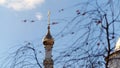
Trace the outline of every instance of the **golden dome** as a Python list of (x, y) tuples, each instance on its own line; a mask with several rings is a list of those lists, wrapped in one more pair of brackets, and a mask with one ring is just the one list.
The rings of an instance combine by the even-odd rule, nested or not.
[(46, 45), (53, 45), (54, 43), (54, 38), (53, 40), (52, 36), (50, 32), (50, 26), (48, 26), (48, 31), (46, 35), (43, 39), (43, 44)]

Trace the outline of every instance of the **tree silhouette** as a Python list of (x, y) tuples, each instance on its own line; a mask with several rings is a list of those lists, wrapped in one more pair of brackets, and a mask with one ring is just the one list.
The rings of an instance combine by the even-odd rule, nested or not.
[[(119, 37), (120, 33), (120, 28), (119, 30), (120, 23), (119, 25), (120, 19), (119, 21), (120, 17), (120, 4), (119, 0), (106, 0), (102, 1), (96, 0), (82, 0), (81, 3), (76, 4), (71, 8), (67, 8), (59, 10), (59, 13), (66, 11), (72, 10), (73, 12), (77, 13), (75, 14), (77, 15), (71, 18), (73, 19), (60, 19), (63, 21), (67, 23), (59, 33), (57, 33), (54, 37), (57, 42), (58, 38), (61, 39), (67, 40), (69, 42), (66, 42), (65, 48), (60, 51), (58, 56), (54, 59), (55, 65), (56, 66), (60, 66), (57, 68), (108, 68), (109, 59), (109, 55), (114, 51), (114, 46), (118, 37)], [(41, 54), (40, 56), (39, 50), (36, 49), (36, 47), (31, 46), (31, 43), (27, 43), (27, 45), (17, 49), (17, 50), (14, 54), (12, 63), (8, 66), (10, 66), (10, 68), (23, 68), (27, 67), (32, 68), (42, 68), (42, 62), (37, 58), (42, 56)], [(54, 22), (50, 25), (59, 24), (59, 20), (58, 20), (57, 22)], [(74, 11), (72, 9), (75, 8), (77, 9)], [(6, 64), (3, 66), (1, 67), (6, 68), (4, 67)]]
[[(56, 63), (60, 64), (61, 66), (64, 62), (63, 68), (80, 68), (78, 67), (85, 68), (108, 68), (109, 58), (110, 54), (113, 52), (115, 43), (116, 43), (116, 40), (119, 36), (119, 25), (120, 27), (119, 20), (120, 11), (119, 9), (120, 5), (119, 4), (120, 2), (117, 0), (116, 1), (112, 0), (106, 0), (102, 1), (102, 2), (97, 0), (93, 0), (93, 1), (88, 0), (81, 3), (75, 5), (74, 7), (78, 7), (78, 9), (76, 11), (76, 16), (69, 22), (68, 23), (64, 29), (57, 35), (64, 35), (68, 33), (75, 34), (75, 36), (71, 36), (76, 40), (71, 44), (67, 46), (69, 46), (69, 48), (67, 48), (60, 53), (60, 57), (59, 55), (56, 59)], [(65, 12), (65, 9), (64, 10)], [(78, 37), (75, 37), (76, 36)], [(108, 60), (105, 60), (106, 59)]]

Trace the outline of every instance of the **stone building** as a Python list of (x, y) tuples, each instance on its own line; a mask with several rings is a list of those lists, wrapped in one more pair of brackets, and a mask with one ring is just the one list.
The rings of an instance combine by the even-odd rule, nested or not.
[(111, 54), (110, 53), (109, 60), (108, 68), (120, 68), (120, 38), (119, 38), (117, 43), (116, 44), (114, 52)]

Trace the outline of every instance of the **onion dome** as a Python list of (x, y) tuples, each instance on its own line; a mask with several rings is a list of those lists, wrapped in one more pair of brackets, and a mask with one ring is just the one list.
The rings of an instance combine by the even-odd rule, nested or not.
[(46, 45), (53, 45), (54, 43), (54, 39), (53, 39), (51, 34), (50, 31), (50, 25), (48, 25), (48, 31), (46, 35), (43, 39), (43, 44)]

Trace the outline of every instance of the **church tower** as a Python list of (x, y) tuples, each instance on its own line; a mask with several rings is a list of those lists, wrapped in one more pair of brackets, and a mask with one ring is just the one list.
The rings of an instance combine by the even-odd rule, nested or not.
[(44, 68), (53, 68), (54, 66), (54, 62), (52, 58), (52, 48), (54, 43), (54, 39), (53, 39), (51, 34), (50, 31), (50, 12), (48, 12), (48, 29), (47, 27), (48, 31), (46, 35), (43, 39), (43, 42), (45, 50), (45, 58), (43, 62)]

